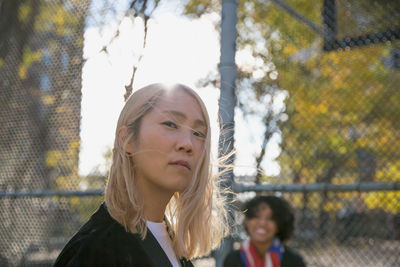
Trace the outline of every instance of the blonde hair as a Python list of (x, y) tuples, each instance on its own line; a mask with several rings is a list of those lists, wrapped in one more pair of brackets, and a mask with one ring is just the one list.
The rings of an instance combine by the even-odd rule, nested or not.
[[(165, 216), (172, 240), (173, 247), (178, 257), (184, 257), (188, 259), (206, 254), (218, 246), (222, 238), (226, 236), (229, 230), (224, 198), (220, 191), (218, 184), (218, 175), (212, 175), (210, 160), (211, 139), (210, 122), (207, 110), (203, 102), (196, 92), (187, 86), (179, 84), (170, 89), (175, 90), (182, 90), (196, 99), (200, 106), (207, 126), (207, 132), (202, 156), (189, 185), (183, 192), (176, 192), (168, 203)], [(165, 94), (169, 88), (161, 84), (152, 84), (136, 91), (130, 96), (121, 112), (117, 125), (117, 130), (124, 126), (128, 128), (128, 134), (123, 142), (119, 139), (117, 131), (114, 144), (112, 163), (108, 180), (105, 191), (105, 201), (110, 215), (117, 221), (124, 226), (127, 231), (140, 234), (143, 239), (147, 232), (143, 207), (143, 199), (135, 186), (134, 167), (129, 155), (124, 149), (127, 143), (133, 140), (137, 140), (140, 129), (141, 118), (154, 108), (159, 98)]]

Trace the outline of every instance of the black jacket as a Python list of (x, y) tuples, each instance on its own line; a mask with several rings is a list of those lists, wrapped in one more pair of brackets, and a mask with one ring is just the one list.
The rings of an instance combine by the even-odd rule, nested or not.
[[(103, 203), (90, 219), (73, 237), (67, 244), (61, 252), (56, 261), (53, 267), (69, 266), (67, 267), (78, 266), (141, 266), (172, 266), (167, 256), (153, 235), (148, 229), (146, 237), (143, 241), (138, 234), (133, 234), (125, 231), (124, 227), (112, 218), (109, 214), (104, 203)], [(193, 267), (192, 263), (184, 259), (180, 259), (181, 266), (186, 267)]]
[[(289, 248), (285, 246), (284, 249), (285, 249), (282, 257), (281, 266), (279, 267), (304, 267), (306, 266), (301, 256)], [(245, 263), (242, 260), (240, 256), (240, 250), (235, 250), (228, 254), (224, 261), (224, 267), (246, 267)]]

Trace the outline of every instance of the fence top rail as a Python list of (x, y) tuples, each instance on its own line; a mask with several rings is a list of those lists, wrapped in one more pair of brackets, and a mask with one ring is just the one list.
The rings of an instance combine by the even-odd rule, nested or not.
[[(303, 184), (290, 184), (286, 185), (280, 184), (270, 184), (248, 185), (237, 183), (232, 184), (232, 190), (237, 193), (253, 191), (259, 192), (262, 191), (296, 192), (343, 192), (358, 191), (362, 192), (379, 191), (400, 191), (400, 183), (389, 183), (363, 182), (364, 183), (352, 184), (333, 184), (325, 183)], [(24, 190), (4, 191), (0, 191), (0, 198), (11, 198), (34, 197), (59, 197), (92, 196), (101, 196), (105, 193), (103, 189), (93, 189), (95, 190), (75, 191), (47, 190)]]
[(95, 189), (93, 190), (77, 191), (53, 190), (26, 190), (4, 191), (0, 191), (0, 198), (12, 198), (33, 197), (64, 197), (87, 196), (102, 196), (105, 190), (101, 189)]
[(400, 183), (393, 182), (393, 183), (364, 182), (363, 182), (355, 184), (335, 184), (325, 183), (303, 184), (290, 184), (286, 185), (278, 184), (270, 184), (248, 185), (238, 183), (234, 183), (232, 186), (233, 191), (237, 193), (253, 191), (259, 192), (262, 191), (269, 191), (292, 192), (328, 192), (326, 191), (335, 192), (341, 192), (358, 191), (362, 192), (381, 191), (396, 191), (400, 190)]

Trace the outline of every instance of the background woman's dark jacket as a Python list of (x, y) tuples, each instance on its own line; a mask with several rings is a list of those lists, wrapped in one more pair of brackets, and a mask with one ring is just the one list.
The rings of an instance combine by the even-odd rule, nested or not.
[[(305, 264), (301, 256), (299, 255), (289, 248), (285, 246), (284, 249), (285, 249), (284, 253), (282, 257), (281, 266), (279, 267), (305, 267)], [(228, 254), (224, 261), (224, 267), (246, 267), (245, 263), (243, 263), (240, 256), (240, 252), (239, 250), (235, 250)]]
[[(68, 266), (130, 266), (172, 266), (169, 261), (168, 258), (155, 238), (148, 229), (146, 237), (143, 241), (138, 234), (133, 234), (125, 231), (124, 227), (112, 218), (107, 211), (105, 204), (102, 204), (96, 213), (94, 213), (90, 219), (66, 245), (58, 257), (54, 265), (55, 267)], [(188, 267), (193, 267), (192, 263), (184, 259), (181, 259), (181, 266)]]

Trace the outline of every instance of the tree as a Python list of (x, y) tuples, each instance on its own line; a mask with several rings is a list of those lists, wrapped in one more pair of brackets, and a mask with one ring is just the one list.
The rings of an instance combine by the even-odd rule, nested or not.
[[(400, 74), (396, 71), (386, 68), (383, 62), (393, 48), (393, 44), (377, 44), (323, 53), (323, 37), (310, 28), (297, 20), (273, 1), (241, 1), (238, 10), (238, 53), (248, 50), (252, 60), (251, 66), (239, 65), (238, 97), (239, 107), (249, 114), (254, 113), (254, 107), (267, 99), (273, 99), (273, 92), (286, 92), (285, 110), (275, 113), (265, 112), (262, 116), (265, 125), (264, 144), (268, 143), (272, 131), (282, 136), (282, 151), (278, 159), (281, 167), (279, 183), (353, 183), (365, 181), (399, 181), (398, 162), (399, 154), (398, 150), (399, 142), (396, 138), (400, 129), (398, 120), (400, 97), (400, 92), (396, 88)], [(355, 25), (367, 21), (359, 34), (364, 34), (376, 28), (383, 29), (382, 14), (388, 7), (370, 7), (379, 4), (373, 2), (360, 5), (340, 6), (338, 12), (339, 30), (338, 39), (349, 32), (347, 26)], [(293, 0), (286, 3), (315, 25), (320, 25), (323, 1), (309, 1)], [(208, 12), (216, 12), (217, 1), (204, 1), (192, 0), (186, 7), (186, 12), (191, 15), (200, 16)], [(382, 198), (371, 200), (372, 193), (364, 197), (365, 205), (369, 208), (379, 207), (392, 212), (398, 212), (399, 208), (390, 199), (390, 194), (383, 193)], [(319, 200), (322, 208), (332, 211), (340, 207), (327, 200), (326, 196)], [(399, 3), (391, 1), (388, 5), (394, 10), (399, 10)], [(393, 16), (386, 19), (394, 26), (400, 26)], [(268, 177), (259, 174), (260, 180), (271, 181)], [(261, 148), (261, 152), (257, 157), (258, 164), (265, 150)], [(269, 104), (266, 108), (270, 109), (273, 105)], [(249, 102), (248, 95), (253, 96)]]
[[(29, 1), (19, 0), (14, 1), (0, 0), (0, 89), (0, 121), (4, 127), (0, 128), (0, 191), (43, 190), (80, 190), (85, 183), (91, 189), (104, 183), (105, 178), (95, 174), (84, 177), (78, 176), (78, 166), (80, 146), (81, 90), (82, 67), (86, 59), (82, 58), (85, 26), (99, 19), (101, 26), (105, 26), (113, 19), (117, 9), (121, 3), (110, 4), (109, 0), (100, 2), (69, 0), (33, 0)], [(2, 225), (0, 229), (0, 237), (8, 241), (0, 246), (0, 254), (11, 260), (15, 266), (23, 254), (28, 255), (30, 248), (42, 247), (50, 241), (50, 236), (62, 236), (72, 229), (80, 226), (82, 218), (87, 219), (89, 213), (100, 200), (99, 197), (91, 201), (85, 203), (78, 198), (70, 198), (66, 201), (58, 198), (30, 199), (25, 198), (7, 199), (0, 203)], [(145, 34), (143, 47), (146, 43), (147, 23), (160, 0), (146, 1), (126, 1), (127, 7), (120, 22), (127, 17), (140, 17), (144, 20)], [(126, 86), (126, 97), (130, 95), (137, 66), (133, 66), (131, 83)], [(113, 37), (99, 53), (108, 53), (108, 47), (119, 35), (118, 27)], [(89, 9), (95, 13), (88, 16)], [(21, 265), (29, 264), (22, 260)]]
[[(2, 92), (0, 100), (0, 121), (4, 127), (0, 128), (0, 190), (63, 189), (63, 178), (71, 185), (76, 184), (78, 163), (80, 120), (81, 86), (81, 73), (83, 62), (83, 31), (90, 1), (41, 1), (37, 0), (27, 1), (0, 1), (0, 33), (1, 37), (0, 52), (0, 85)], [(2, 201), (0, 220), (2, 221), (1, 236), (9, 242), (0, 246), (1, 254), (10, 259), (12, 264), (16, 264), (26, 249), (47, 238), (57, 224), (54, 216), (46, 216), (57, 209), (51, 199), (44, 200), (23, 198), (17, 200), (9, 199)], [(27, 220), (26, 215), (35, 215)], [(32, 207), (28, 211), (26, 207)], [(20, 248), (16, 252), (15, 247)]]

